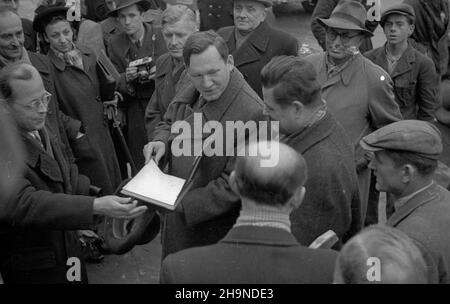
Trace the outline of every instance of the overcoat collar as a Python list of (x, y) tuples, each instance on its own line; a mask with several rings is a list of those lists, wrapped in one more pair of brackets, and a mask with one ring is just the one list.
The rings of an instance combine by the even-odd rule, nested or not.
[(268, 46), (269, 40), (269, 35), (267, 34), (269, 27), (266, 22), (262, 22), (250, 35), (238, 50), (236, 48), (235, 27), (231, 27), (229, 32), (224, 34), (224, 39), (233, 55), (235, 62), (234, 62), (236, 67), (239, 67), (245, 64), (260, 60), (261, 54), (265, 52)]
[[(229, 107), (235, 100), (245, 82), (245, 81), (241, 73), (234, 67), (230, 75), (230, 80), (228, 85), (221, 96), (217, 100), (209, 102), (203, 107), (202, 111), (207, 120), (211, 120), (220, 121)], [(188, 104), (192, 107), (197, 100), (195, 96), (198, 96), (198, 92), (196, 93), (193, 99), (193, 94), (180, 94), (172, 101), (175, 103), (184, 103)], [(191, 83), (190, 86), (194, 86)]]
[(284, 141), (289, 145), (296, 148), (294, 149), (301, 154), (302, 154), (309, 150), (313, 146), (319, 142), (326, 138), (332, 133), (336, 126), (336, 122), (328, 111), (322, 119), (311, 126), (300, 132), (292, 134), (284, 138)]
[(225, 237), (225, 238), (220, 241), (220, 243), (249, 244), (259, 244), (266, 245), (287, 247), (300, 246), (300, 245), (292, 234), (282, 229), (269, 227), (240, 226), (231, 229)]
[(395, 227), (402, 221), (417, 209), (422, 206), (432, 201), (438, 197), (439, 193), (439, 187), (435, 181), (431, 186), (422, 191), (417, 194), (392, 214), (392, 216), (387, 220), (387, 225)]

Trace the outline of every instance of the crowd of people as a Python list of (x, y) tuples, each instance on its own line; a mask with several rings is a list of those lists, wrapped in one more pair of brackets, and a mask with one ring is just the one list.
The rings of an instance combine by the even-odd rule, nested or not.
[[(450, 283), (450, 191), (450, 115), (449, 54), (449, 1), (409, 0), (381, 7), (381, 20), (368, 20), (368, 2), (355, 0), (318, 0), (310, 28), (324, 52), (309, 54), (301, 53), (297, 39), (278, 29), (268, 20), (272, 0), (196, 1), (103, 0), (81, 1), (82, 19), (68, 18), (71, 7), (63, 0), (43, 0), (31, 22), (18, 14), (19, 0), (0, 0), (0, 242), (0, 277), (6, 284), (27, 283), (88, 283), (87, 262), (101, 262), (104, 254), (121, 254), (161, 236), (161, 283), (323, 283)], [(123, 184), (153, 160), (165, 173), (185, 179), (190, 185), (173, 212), (119, 194)], [(378, 25), (385, 31), (386, 43), (374, 50), (370, 39)], [(230, 121), (244, 128), (217, 140), (215, 129), (225, 130)], [(68, 276), (71, 257), (79, 260), (79, 275)], [(278, 160), (270, 166), (262, 165), (267, 158)], [(196, 151), (199, 141), (215, 144), (200, 146), (200, 153)], [(380, 204), (380, 193), (385, 193), (385, 204)], [(198, 116), (204, 124), (198, 129)], [(379, 221), (384, 213), (388, 221)]]

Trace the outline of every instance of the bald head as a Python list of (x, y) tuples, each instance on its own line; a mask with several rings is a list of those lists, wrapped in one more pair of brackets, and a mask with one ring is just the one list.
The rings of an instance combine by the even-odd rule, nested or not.
[[(307, 170), (306, 163), (303, 157), (291, 148), (284, 144), (276, 142), (260, 142), (258, 143), (251, 143), (248, 148), (249, 151), (256, 151), (256, 153), (248, 153), (255, 156), (247, 156), (238, 158), (235, 169), (235, 177), (238, 189), (241, 196), (249, 199), (259, 204), (278, 206), (287, 204), (297, 190), (305, 184), (307, 177)], [(266, 158), (278, 159), (276, 166), (261, 166)]]

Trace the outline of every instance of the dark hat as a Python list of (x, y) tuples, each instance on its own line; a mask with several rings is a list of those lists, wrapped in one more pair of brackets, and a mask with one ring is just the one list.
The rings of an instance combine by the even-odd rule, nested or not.
[(33, 23), (33, 28), (36, 32), (43, 33), (45, 32), (45, 27), (52, 18), (56, 16), (61, 16), (66, 17), (69, 7), (66, 7), (64, 3), (58, 3), (53, 5), (40, 5), (35, 11), (35, 15)]
[(149, 10), (151, 7), (151, 3), (145, 0), (115, 0), (116, 8), (108, 13), (108, 16), (117, 17), (118, 11), (122, 9), (130, 6), (136, 4), (140, 5), (144, 10), (145, 11)]
[[(272, 0), (251, 0), (249, 1), (257, 2), (262, 4), (266, 7), (271, 7), (273, 5)], [(240, 1), (238, 0), (233, 0), (236, 1)]]
[(396, 122), (383, 127), (361, 139), (360, 144), (363, 149), (374, 152), (388, 149), (415, 153), (423, 157), (431, 159), (438, 159), (443, 150), (441, 135), (439, 130), (433, 125), (425, 121), (413, 120), (405, 120)]
[(412, 6), (408, 4), (401, 3), (389, 7), (382, 13), (380, 23), (380, 24), (383, 28), (388, 16), (392, 14), (398, 14), (406, 16), (410, 18), (414, 21), (415, 19), (415, 14), (414, 10)]
[(367, 17), (367, 12), (365, 8), (361, 3), (354, 1), (341, 1), (335, 8), (328, 19), (322, 18), (318, 18), (318, 21), (322, 26), (340, 29), (354, 30), (358, 30), (362, 32), (367, 36), (373, 36), (373, 33), (366, 29), (365, 24)]

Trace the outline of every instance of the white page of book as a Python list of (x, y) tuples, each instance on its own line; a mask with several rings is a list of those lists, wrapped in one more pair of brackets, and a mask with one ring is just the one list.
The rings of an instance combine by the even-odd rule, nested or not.
[(139, 172), (123, 189), (136, 194), (153, 199), (173, 206), (176, 202), (177, 198), (183, 187), (185, 180), (174, 176), (168, 175), (162, 172), (154, 161), (152, 160), (142, 168)]

